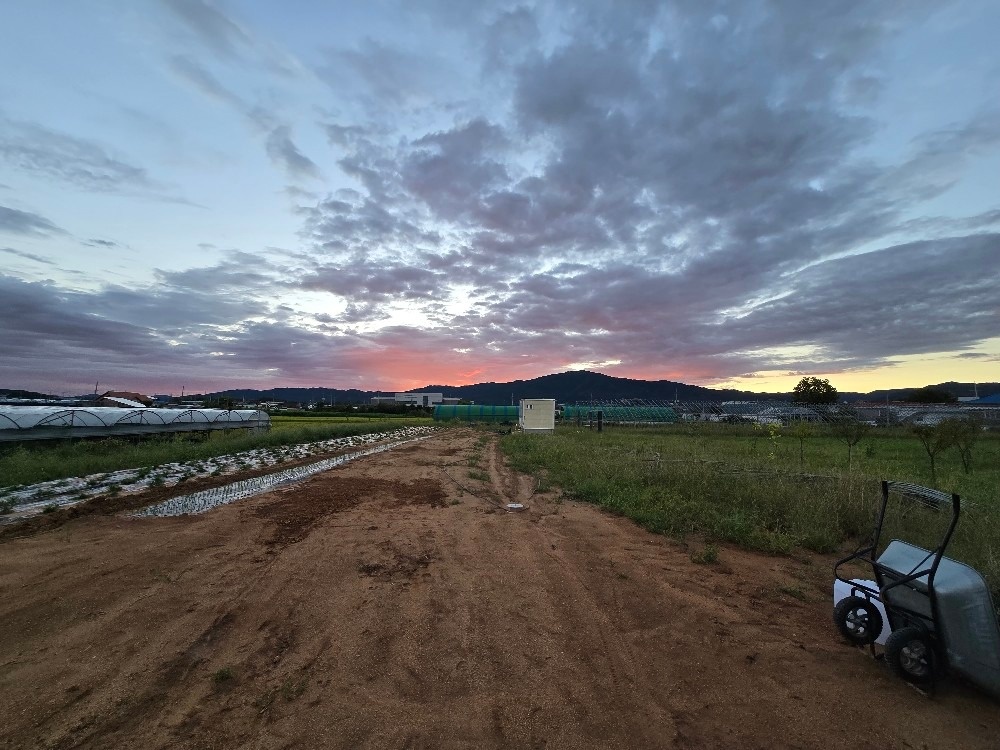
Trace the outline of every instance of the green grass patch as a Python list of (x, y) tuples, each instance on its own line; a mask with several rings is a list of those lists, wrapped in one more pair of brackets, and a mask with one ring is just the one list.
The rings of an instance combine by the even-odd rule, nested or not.
[(691, 555), (691, 560), (698, 564), (711, 564), (717, 562), (719, 553), (719, 549), (715, 544), (707, 543), (704, 547)]
[(212, 675), (212, 682), (218, 685), (231, 681), (235, 677), (235, 673), (233, 669), (229, 667), (223, 667), (216, 671)]
[[(564, 425), (549, 436), (515, 434), (503, 437), (500, 443), (515, 468), (562, 489), (569, 497), (590, 502), (632, 519), (651, 532), (682, 538), (693, 531), (714, 542), (723, 541), (766, 553), (788, 554), (800, 547), (827, 554), (858, 542), (871, 532), (880, 495), (880, 479), (911, 482), (961, 494), (964, 513), (947, 555), (972, 565), (986, 577), (994, 591), (1000, 590), (1000, 434), (984, 433), (976, 445), (972, 471), (966, 472), (957, 450), (944, 451), (936, 460), (936, 481), (932, 483), (928, 458), (916, 437), (902, 430), (874, 430), (848, 456), (848, 446), (821, 427), (801, 441), (778, 430), (756, 430), (749, 426), (702, 424), (636, 428), (610, 428), (601, 433)], [(915, 524), (914, 516), (891, 518), (886, 541), (896, 535), (926, 546), (932, 544), (929, 530)]]
[(778, 590), (781, 593), (801, 601), (808, 601), (808, 597), (802, 588), (797, 586), (780, 586)]

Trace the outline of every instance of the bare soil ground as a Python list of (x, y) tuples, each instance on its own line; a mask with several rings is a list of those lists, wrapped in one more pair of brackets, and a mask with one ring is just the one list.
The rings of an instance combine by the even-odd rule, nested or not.
[[(588, 506), (533, 492), (533, 482), (506, 469), (494, 442), (486, 447), (479, 469), (469, 466), (479, 435), (456, 429), (421, 443), (366, 458), (291, 486), (194, 517), (139, 519), (85, 512), (0, 544), (0, 748), (722, 748), (997, 748), (998, 704), (958, 682), (948, 681), (932, 701), (889, 676), (884, 666), (840, 642), (831, 623), (831, 559), (819, 556), (773, 558), (724, 547), (716, 565), (694, 564), (691, 549)], [(506, 512), (507, 502), (524, 502), (525, 511)]]

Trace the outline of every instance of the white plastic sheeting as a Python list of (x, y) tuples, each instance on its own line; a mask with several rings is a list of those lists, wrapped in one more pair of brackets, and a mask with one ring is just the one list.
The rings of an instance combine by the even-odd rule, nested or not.
[(179, 486), (184, 480), (265, 468), (330, 452), (353, 448), (363, 448), (388, 441), (403, 442), (430, 436), (436, 428), (409, 426), (386, 432), (358, 434), (309, 443), (267, 447), (183, 463), (170, 463), (47, 481), (27, 486), (0, 487), (0, 501), (14, 501), (13, 512), (9, 515), (0, 515), (0, 525), (16, 522), (41, 512), (48, 506), (67, 507), (113, 491), (120, 491), (127, 494), (141, 492), (152, 486)]
[(131, 515), (137, 517), (165, 517), (203, 513), (222, 505), (269, 491), (279, 486), (302, 480), (317, 473), (331, 469), (362, 457), (390, 450), (403, 445), (426, 439), (429, 435), (417, 437), (379, 445), (359, 451), (327, 459), (311, 464), (288, 469), (260, 477), (256, 477), (184, 496), (177, 497), (143, 509)]
[(204, 430), (248, 428), (268, 428), (270, 424), (269, 414), (258, 410), (178, 409), (35, 406), (0, 406), (0, 441), (56, 438), (147, 434)]

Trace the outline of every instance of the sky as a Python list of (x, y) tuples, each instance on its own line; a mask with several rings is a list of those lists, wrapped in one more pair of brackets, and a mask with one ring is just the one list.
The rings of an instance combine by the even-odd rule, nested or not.
[(36, 0), (0, 6), (0, 386), (69, 394), (110, 389), (179, 394), (241, 387), (314, 386), (384, 390), (522, 379), (574, 369), (760, 391), (787, 391), (804, 375), (827, 378), (842, 391), (1000, 380), (1000, 53), (995, 40), (1000, 4), (990, 0), (944, 1), (653, 0), (569, 2), (162, 0)]

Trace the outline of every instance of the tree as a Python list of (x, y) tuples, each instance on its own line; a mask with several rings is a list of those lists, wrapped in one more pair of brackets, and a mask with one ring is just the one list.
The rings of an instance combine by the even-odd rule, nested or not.
[(950, 437), (951, 445), (955, 446), (959, 453), (965, 473), (971, 473), (972, 450), (981, 435), (982, 429), (982, 419), (977, 415), (971, 415), (966, 418), (952, 418), (944, 420), (940, 426), (945, 429)]
[(954, 444), (955, 434), (951, 420), (945, 420), (935, 425), (916, 425), (911, 429), (924, 448), (930, 460), (931, 482), (936, 483), (936, 455)]
[(841, 413), (832, 424), (832, 432), (837, 439), (847, 445), (849, 453), (849, 470), (852, 469), (854, 447), (867, 435), (871, 428), (868, 424), (857, 419), (856, 415), (849, 413)]
[(949, 403), (957, 401), (957, 398), (949, 392), (943, 389), (927, 386), (912, 393), (905, 399), (907, 402), (918, 403)]
[(797, 420), (791, 424), (788, 430), (788, 434), (795, 438), (799, 441), (800, 453), (800, 467), (804, 465), (804, 440), (811, 437), (816, 434), (815, 428), (808, 422), (804, 420)]
[(838, 392), (830, 383), (828, 379), (821, 379), (814, 377), (803, 377), (793, 389), (793, 401), (812, 404), (829, 404), (836, 403), (838, 399)]

